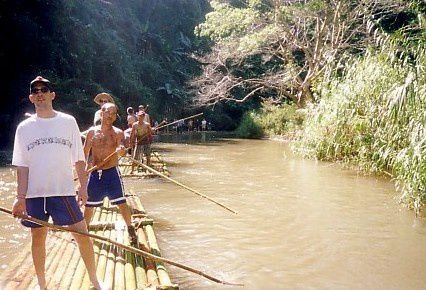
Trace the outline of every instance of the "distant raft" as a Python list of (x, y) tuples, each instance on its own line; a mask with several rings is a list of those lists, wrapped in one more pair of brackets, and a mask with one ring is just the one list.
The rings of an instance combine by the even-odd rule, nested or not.
[[(120, 172), (122, 177), (132, 177), (147, 178), (156, 177), (157, 175), (135, 164), (133, 173), (131, 172), (132, 168), (132, 159), (128, 156), (122, 156), (119, 161), (119, 166)], [(171, 176), (168, 170), (166, 164), (158, 152), (152, 150), (151, 155), (151, 167), (157, 171), (167, 176)]]
[[(113, 289), (131, 290), (138, 289), (180, 289), (177, 285), (173, 284), (163, 264), (140, 256), (113, 245), (95, 240), (94, 246), (98, 277)], [(50, 231), (48, 237), (46, 245), (46, 276), (48, 284), (47, 289), (90, 289), (90, 283), (88, 275), (76, 243), (72, 239), (70, 233)], [(31, 244), (22, 249), (14, 262), (0, 274), (0, 289), (22, 290), (35, 288), (37, 281), (31, 256)], [(116, 206), (111, 206), (106, 199), (103, 206), (96, 209), (89, 229), (91, 233), (103, 236), (126, 245), (130, 245), (128, 236), (124, 221), (118, 211)], [(132, 210), (133, 219), (137, 228), (137, 234), (140, 249), (148, 251), (160, 257), (160, 252), (153, 229), (153, 220), (147, 217), (144, 209), (138, 197), (131, 193), (127, 197), (128, 203)]]

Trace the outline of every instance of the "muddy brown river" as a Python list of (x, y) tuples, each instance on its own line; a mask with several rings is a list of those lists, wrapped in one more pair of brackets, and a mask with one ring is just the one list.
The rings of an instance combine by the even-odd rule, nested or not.
[[(171, 177), (207, 195), (237, 211), (236, 215), (172, 183), (156, 178), (146, 180), (126, 179), (125, 186), (138, 194), (148, 213), (154, 220), (157, 237), (163, 256), (198, 269), (226, 281), (243, 283), (245, 287), (233, 287), (217, 284), (204, 278), (171, 266), (167, 266), (172, 280), (183, 289), (426, 289), (424, 280), (426, 265), (426, 226), (424, 217), (415, 218), (413, 213), (400, 205), (392, 182), (387, 179), (363, 175), (335, 164), (305, 160), (294, 156), (286, 143), (261, 140), (244, 140), (225, 138), (212, 138), (212, 134), (171, 136), (154, 145), (167, 161)], [(29, 242), (29, 233), (10, 217), (0, 212), (0, 271), (8, 266), (22, 245)], [(14, 170), (6, 167), (0, 169), (0, 205), (10, 207), (16, 189)]]

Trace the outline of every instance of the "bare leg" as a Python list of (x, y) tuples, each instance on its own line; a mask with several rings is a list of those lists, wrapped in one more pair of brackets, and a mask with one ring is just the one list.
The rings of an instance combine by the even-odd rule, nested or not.
[(131, 223), (131, 212), (129, 207), (126, 202), (118, 205), (121, 215), (122, 213), (123, 219), (124, 219), (127, 226), (131, 245), (136, 246), (138, 245), (136, 232), (135, 228)]
[(151, 155), (150, 150), (148, 153), (147, 151), (146, 158), (147, 162), (147, 166), (151, 166), (150, 163)]
[(131, 212), (129, 206), (128, 207), (127, 203), (122, 203), (117, 205), (121, 214), (122, 214), (124, 220), (127, 226), (130, 226), (131, 224)]
[(40, 289), (46, 289), (47, 285), (46, 283), (45, 272), (46, 248), (45, 244), (47, 235), (48, 229), (44, 227), (38, 228), (31, 228), (32, 244), (32, 256), (35, 269)]
[(84, 212), (84, 218), (87, 226), (88, 225), (89, 225), (91, 221), (93, 215), (94, 209), (93, 207), (87, 207), (86, 205)]
[[(98, 290), (107, 289), (103, 285), (99, 283), (96, 273), (96, 266), (92, 240), (89, 237), (76, 234), (72, 234), (78, 244), (79, 250), (89, 275), (90, 280), (95, 289), (100, 289)], [(69, 226), (70, 229), (76, 230), (84, 233), (88, 233), (87, 226), (84, 220), (75, 224)]]
[[(138, 149), (136, 144), (133, 148), (133, 159), (137, 160), (137, 153)], [(134, 170), (135, 164), (136, 163), (132, 162), (131, 170), (130, 174), (133, 174)]]

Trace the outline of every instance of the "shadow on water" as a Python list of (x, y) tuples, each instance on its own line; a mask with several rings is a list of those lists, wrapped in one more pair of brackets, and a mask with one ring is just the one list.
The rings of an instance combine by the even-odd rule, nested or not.
[(175, 143), (180, 144), (184, 143), (190, 145), (215, 146), (219, 146), (225, 144), (236, 144), (238, 141), (231, 139), (236, 137), (235, 133), (231, 132), (225, 132), (207, 131), (205, 132), (184, 132), (180, 134), (163, 134), (159, 135), (155, 141), (165, 143)]

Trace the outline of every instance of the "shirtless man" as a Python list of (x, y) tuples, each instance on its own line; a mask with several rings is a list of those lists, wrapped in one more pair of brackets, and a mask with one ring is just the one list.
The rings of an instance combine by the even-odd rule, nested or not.
[[(127, 226), (129, 235), (132, 245), (137, 245), (137, 240), (134, 227), (131, 223), (131, 213), (126, 201), (121, 178), (118, 168), (118, 157), (124, 155), (126, 149), (123, 145), (124, 137), (123, 131), (113, 126), (115, 120), (117, 115), (117, 108), (115, 104), (111, 103), (105, 103), (101, 108), (101, 125), (92, 127), (88, 133), (84, 146), (84, 153), (87, 160), (90, 150), (93, 158), (93, 165), (97, 166), (96, 170), (90, 173), (88, 184), (88, 198), (84, 213), (84, 217), (88, 225), (90, 223), (93, 213), (94, 207), (102, 206), (104, 197), (108, 197), (112, 205), (117, 205), (122, 215)], [(104, 159), (115, 151), (117, 153), (107, 160)]]
[(144, 120), (146, 122), (150, 124), (151, 126), (151, 120), (150, 116), (147, 112), (149, 107), (149, 105), (143, 106), (145, 105), (139, 105), (138, 110), (138, 114), (139, 112), (143, 112), (145, 113)]
[[(142, 161), (143, 155), (146, 155), (147, 165), (150, 166), (150, 161), (151, 147), (150, 147), (153, 139), (152, 130), (150, 124), (144, 121), (145, 115), (145, 111), (139, 111), (137, 115), (138, 115), (138, 121), (133, 124), (131, 133), (130, 138), (130, 143), (133, 149), (136, 143), (137, 145), (134, 151), (134, 159)], [(131, 172), (132, 174), (135, 166), (133, 163)]]

